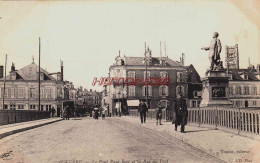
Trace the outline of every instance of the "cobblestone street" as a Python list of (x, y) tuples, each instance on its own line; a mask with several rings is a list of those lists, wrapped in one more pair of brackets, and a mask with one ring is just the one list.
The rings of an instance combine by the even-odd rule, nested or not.
[(114, 161), (118, 161), (122, 162), (122, 160), (130, 161), (139, 160), (153, 160), (169, 162), (220, 162), (219, 160), (192, 147), (179, 141), (169, 135), (145, 128), (141, 125), (135, 125), (129, 122), (123, 121), (118, 118), (110, 118), (95, 120), (91, 118), (84, 118), (80, 119), (72, 119), (68, 121), (62, 121), (20, 133), (1, 139), (0, 144), (0, 162), (29, 162), (33, 163), (38, 162), (66, 162), (71, 161), (91, 162), (95, 161), (99, 162), (101, 160), (110, 162)]

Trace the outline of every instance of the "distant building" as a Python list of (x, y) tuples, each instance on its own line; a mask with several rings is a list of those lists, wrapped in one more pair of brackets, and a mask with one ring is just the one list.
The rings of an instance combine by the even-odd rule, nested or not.
[[(63, 75), (61, 72), (55, 73), (50, 73), (45, 70), (41, 68), (41, 73), (38, 72), (39, 68), (34, 62), (18, 70), (15, 69), (15, 65), (12, 63), (10, 74), (6, 76), (6, 80), (5, 99), (4, 108), (2, 107), (4, 87), (4, 80), (2, 77), (0, 80), (0, 87), (1, 91), (0, 98), (0, 109), (19, 110), (31, 110), (50, 111), (52, 107), (56, 110), (55, 114), (59, 116), (62, 108), (62, 103), (64, 96), (64, 88)], [(38, 106), (39, 93), (38, 92), (38, 80), (40, 74), (40, 80), (41, 84), (40, 91), (40, 96), (41, 100), (40, 109)], [(61, 63), (61, 68), (63, 71), (63, 66)], [(3, 68), (0, 68), (1, 71), (3, 71)], [(1, 75), (3, 72), (0, 72)]]
[(229, 97), (233, 104), (233, 107), (260, 107), (260, 82), (259, 78), (260, 72), (260, 67), (258, 64), (257, 69), (252, 68), (244, 69), (229, 69), (229, 74), (230, 78), (229, 85)]
[(187, 70), (188, 78), (187, 77), (188, 88), (187, 105), (187, 107), (193, 107), (191, 108), (198, 107), (200, 106), (201, 99), (202, 101), (201, 95), (202, 97), (202, 82), (198, 73), (192, 64), (188, 66), (185, 66)]

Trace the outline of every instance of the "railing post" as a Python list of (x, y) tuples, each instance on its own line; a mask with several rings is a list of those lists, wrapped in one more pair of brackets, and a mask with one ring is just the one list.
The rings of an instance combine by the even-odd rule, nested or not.
[(199, 128), (200, 126), (201, 120), (201, 116), (200, 107), (199, 108), (199, 114), (198, 112), (199, 120)]
[(239, 124), (238, 128), (239, 126), (238, 133), (239, 134), (240, 134), (241, 126), (241, 117), (240, 106), (239, 108), (239, 121), (238, 126)]
[(215, 130), (217, 130), (218, 116), (217, 107), (216, 105), (215, 116)]

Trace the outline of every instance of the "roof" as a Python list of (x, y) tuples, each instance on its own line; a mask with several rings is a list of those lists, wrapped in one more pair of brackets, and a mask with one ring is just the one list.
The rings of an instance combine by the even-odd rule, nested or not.
[[(127, 65), (144, 65), (142, 61), (143, 61), (144, 57), (124, 57), (125, 63)], [(167, 57), (165, 58), (166, 62), (166, 66), (181, 66), (180, 64)], [(152, 65), (160, 64), (159, 63), (160, 57), (152, 57)]]
[[(15, 72), (17, 76), (17, 80), (38, 80), (38, 75), (37, 75), (39, 67), (39, 66), (34, 63), (32, 63), (20, 69), (15, 71)], [(56, 79), (49, 75), (48, 75), (49, 73), (43, 69), (41, 67), (41, 72), (44, 73), (44, 80), (54, 80)], [(6, 80), (11, 80), (10, 75), (7, 75), (6, 78)], [(2, 79), (4, 78), (0, 79), (0, 80), (4, 80)]]
[[(235, 81), (259, 81), (259, 79), (255, 76), (256, 70), (254, 69), (229, 69), (229, 71), (232, 75), (232, 80)], [(245, 74), (249, 75), (248, 76), (248, 80), (244, 79), (243, 76)]]
[(188, 66), (185, 66), (186, 70), (187, 70), (188, 78), (188, 82), (193, 83), (202, 83), (200, 77), (200, 76), (192, 64)]

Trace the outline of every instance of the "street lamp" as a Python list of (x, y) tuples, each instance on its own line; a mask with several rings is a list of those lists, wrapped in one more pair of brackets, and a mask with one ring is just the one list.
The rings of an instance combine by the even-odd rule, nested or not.
[(147, 79), (147, 53), (148, 53), (150, 52), (146, 50), (146, 43), (145, 45), (145, 54), (144, 52), (145, 57), (144, 57), (143, 61), (142, 61), (145, 66), (145, 81), (146, 85), (145, 90), (146, 94), (146, 98), (147, 108), (148, 106), (148, 91), (149, 93), (148, 88), (148, 82), (146, 81)]
[(119, 105), (118, 103), (119, 109), (119, 118), (121, 116), (121, 112), (120, 103), (119, 99), (120, 101), (120, 96), (121, 94), (119, 89), (118, 96), (118, 101)]

